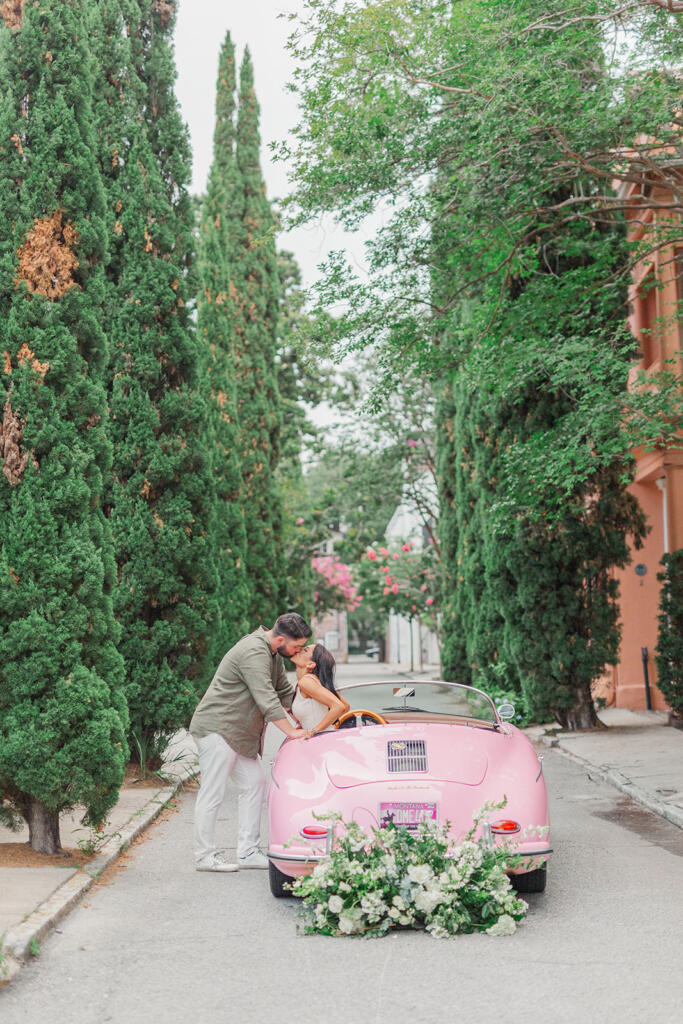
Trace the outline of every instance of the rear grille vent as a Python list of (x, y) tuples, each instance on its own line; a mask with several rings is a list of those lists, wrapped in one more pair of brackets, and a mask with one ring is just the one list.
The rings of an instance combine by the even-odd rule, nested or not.
[(425, 740), (392, 740), (387, 743), (387, 770), (391, 773), (401, 773), (424, 772), (428, 770)]

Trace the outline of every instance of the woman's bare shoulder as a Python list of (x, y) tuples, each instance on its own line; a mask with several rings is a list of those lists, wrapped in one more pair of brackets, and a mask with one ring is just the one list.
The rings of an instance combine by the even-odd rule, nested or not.
[(308, 687), (321, 685), (317, 676), (311, 673), (306, 673), (299, 679), (298, 684), (299, 688), (304, 690)]

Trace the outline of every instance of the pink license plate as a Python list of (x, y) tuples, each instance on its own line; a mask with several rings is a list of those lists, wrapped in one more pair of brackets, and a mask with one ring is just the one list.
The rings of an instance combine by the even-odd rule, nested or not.
[(391, 822), (397, 826), (404, 827), (410, 830), (416, 830), (419, 824), (432, 822), (436, 823), (438, 819), (438, 804), (434, 802), (381, 802), (379, 806), (379, 812), (378, 819), (381, 827), (385, 827)]

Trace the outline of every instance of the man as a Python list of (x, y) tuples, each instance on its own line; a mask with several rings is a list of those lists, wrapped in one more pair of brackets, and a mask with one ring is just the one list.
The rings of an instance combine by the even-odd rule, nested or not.
[[(291, 708), (295, 688), (288, 681), (281, 655), (292, 657), (305, 645), (313, 631), (303, 618), (294, 612), (279, 616), (271, 630), (261, 627), (239, 640), (224, 656), (209, 687), (193, 715), (189, 730), (198, 747), (201, 784), (195, 807), (195, 854), (197, 870), (226, 872), (247, 868), (267, 868), (268, 860), (258, 849), (265, 780), (260, 761), (261, 740), (266, 723), (271, 722), (290, 738), (307, 738), (311, 732), (295, 728), (287, 718), (285, 711)], [(229, 776), (239, 788), (237, 864), (229, 862), (214, 844), (215, 825)]]

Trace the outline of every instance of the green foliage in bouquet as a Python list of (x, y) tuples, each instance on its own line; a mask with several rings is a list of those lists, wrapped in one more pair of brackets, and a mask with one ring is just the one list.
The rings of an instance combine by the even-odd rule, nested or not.
[(512, 934), (526, 913), (527, 904), (514, 893), (506, 871), (520, 863), (520, 858), (505, 847), (491, 847), (473, 838), (480, 821), (495, 805), (486, 805), (477, 815), (465, 839), (456, 845), (448, 835), (449, 825), (422, 825), (414, 832), (390, 824), (387, 828), (373, 828), (371, 837), (354, 822), (344, 823), (344, 831), (329, 856), (320, 861), (311, 874), (292, 883), (292, 892), (304, 899), (306, 934), (383, 936), (396, 927), (423, 928), (436, 939), (461, 933), (484, 932), (495, 935)]

